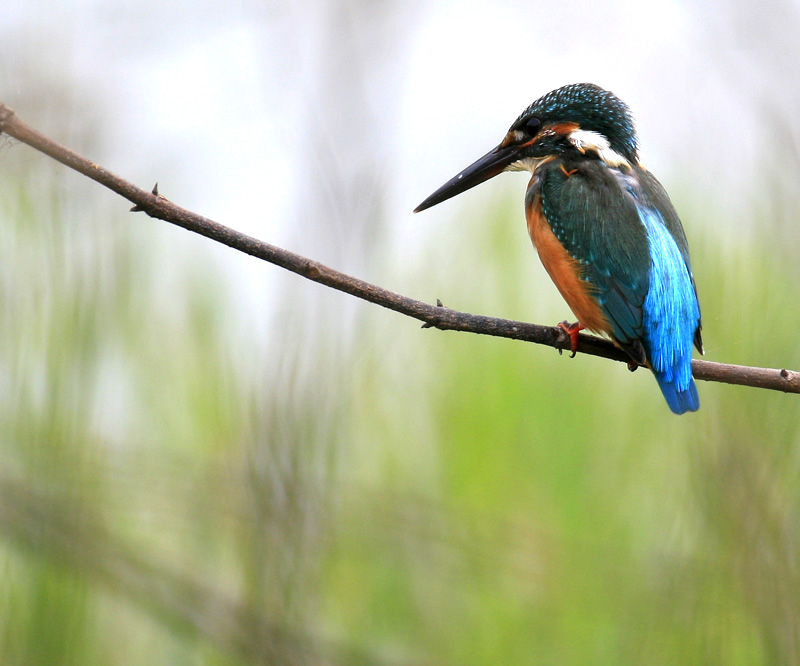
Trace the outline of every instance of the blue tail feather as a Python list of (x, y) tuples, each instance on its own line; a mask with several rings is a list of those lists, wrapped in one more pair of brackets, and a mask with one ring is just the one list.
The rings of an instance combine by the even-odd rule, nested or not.
[(679, 415), (689, 411), (693, 412), (699, 410), (699, 399), (695, 383), (692, 378), (687, 388), (679, 391), (674, 378), (668, 379), (665, 374), (657, 373), (655, 375), (661, 390), (672, 412)]

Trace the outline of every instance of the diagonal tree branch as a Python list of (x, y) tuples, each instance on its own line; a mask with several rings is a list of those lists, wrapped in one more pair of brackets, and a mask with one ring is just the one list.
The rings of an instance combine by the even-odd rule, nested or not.
[[(558, 328), (466, 313), (412, 299), (335, 270), (317, 262), (242, 233), (178, 206), (157, 193), (157, 186), (149, 193), (48, 138), (22, 122), (10, 108), (0, 103), (0, 131), (59, 161), (119, 194), (134, 204), (133, 211), (142, 211), (151, 217), (166, 221), (286, 269), (311, 280), (424, 322), (424, 327), (468, 332), (514, 339), (546, 345), (561, 350), (570, 348), (567, 336)], [(800, 372), (784, 369), (775, 369), (733, 365), (693, 359), (692, 368), (695, 379), (742, 385), (800, 394)], [(579, 352), (627, 363), (630, 358), (609, 341), (598, 337), (580, 334)]]

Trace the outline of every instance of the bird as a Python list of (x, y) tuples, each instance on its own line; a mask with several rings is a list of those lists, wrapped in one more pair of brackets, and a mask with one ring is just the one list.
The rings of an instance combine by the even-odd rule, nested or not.
[(531, 175), (524, 199), (528, 233), (543, 265), (578, 322), (558, 324), (568, 334), (573, 357), (578, 349), (579, 331), (585, 329), (604, 335), (627, 354), (632, 370), (641, 365), (650, 368), (671, 411), (677, 414), (699, 410), (699, 399), (692, 373), (692, 345), (703, 355), (701, 315), (686, 236), (677, 213), (661, 183), (639, 162), (637, 133), (629, 107), (613, 93), (589, 82), (563, 86), (540, 97), (524, 110), (511, 126), (499, 145), (452, 178), (422, 202), (413, 212), (423, 211), (507, 171), (529, 171)]

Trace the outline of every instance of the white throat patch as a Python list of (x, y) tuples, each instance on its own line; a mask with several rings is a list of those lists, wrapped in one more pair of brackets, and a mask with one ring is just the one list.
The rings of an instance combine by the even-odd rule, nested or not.
[(512, 163), (507, 168), (506, 166), (505, 171), (528, 171), (533, 175), (541, 165), (552, 160), (554, 156), (546, 156), (544, 157), (529, 157), (518, 160)]
[(611, 149), (608, 139), (600, 133), (588, 130), (575, 130), (568, 135), (568, 139), (582, 154), (589, 150), (596, 152), (600, 159), (609, 166), (614, 167), (627, 166), (629, 169), (631, 166), (627, 159), (615, 151)]

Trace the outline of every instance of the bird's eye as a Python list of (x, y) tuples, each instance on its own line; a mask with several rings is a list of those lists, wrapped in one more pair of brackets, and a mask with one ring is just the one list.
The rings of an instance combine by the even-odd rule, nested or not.
[(541, 125), (541, 121), (535, 117), (533, 117), (527, 120), (523, 128), (525, 132), (531, 136), (535, 135), (538, 131)]

